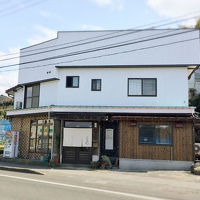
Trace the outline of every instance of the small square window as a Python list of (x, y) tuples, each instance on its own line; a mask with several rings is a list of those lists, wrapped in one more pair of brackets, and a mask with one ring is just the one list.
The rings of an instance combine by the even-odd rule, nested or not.
[(66, 79), (66, 87), (69, 88), (78, 88), (79, 86), (79, 76), (67, 76)]
[(94, 91), (101, 91), (101, 79), (92, 79), (92, 84), (91, 82), (92, 86), (91, 84), (91, 90)]

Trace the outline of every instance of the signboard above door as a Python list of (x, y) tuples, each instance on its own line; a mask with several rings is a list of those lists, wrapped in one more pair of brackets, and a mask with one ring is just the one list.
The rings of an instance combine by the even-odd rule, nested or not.
[(63, 146), (66, 147), (92, 147), (92, 128), (64, 128), (63, 137)]

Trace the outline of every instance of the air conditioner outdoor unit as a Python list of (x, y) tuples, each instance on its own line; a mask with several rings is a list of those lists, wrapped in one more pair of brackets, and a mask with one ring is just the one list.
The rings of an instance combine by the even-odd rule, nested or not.
[(22, 109), (22, 102), (18, 101), (16, 103), (16, 109)]

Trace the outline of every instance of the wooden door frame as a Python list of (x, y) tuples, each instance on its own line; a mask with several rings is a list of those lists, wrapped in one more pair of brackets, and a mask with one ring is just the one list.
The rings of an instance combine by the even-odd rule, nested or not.
[[(110, 157), (115, 157), (119, 157), (120, 143), (120, 137), (119, 126), (119, 122), (117, 121), (110, 121), (112, 122), (106, 121), (102, 121), (100, 125), (101, 129), (100, 132), (100, 155), (103, 156), (101, 155), (106, 155)], [(109, 126), (109, 122), (112, 129), (113, 127), (114, 131), (114, 139), (113, 150), (105, 150), (105, 134), (106, 126), (110, 127)], [(109, 151), (114, 151), (112, 152), (110, 152), (111, 155), (113, 152), (116, 152), (116, 154), (114, 154), (111, 156), (109, 154)]]

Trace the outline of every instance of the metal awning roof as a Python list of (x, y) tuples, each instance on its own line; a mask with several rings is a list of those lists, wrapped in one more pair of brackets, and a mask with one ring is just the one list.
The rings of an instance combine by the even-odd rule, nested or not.
[(28, 115), (34, 114), (55, 113), (106, 113), (119, 113), (124, 114), (122, 113), (131, 114), (139, 114), (137, 115), (144, 114), (148, 114), (146, 115), (155, 114), (175, 114), (180, 115), (178, 114), (184, 115), (182, 114), (188, 115), (192, 115), (194, 112), (194, 107), (147, 107), (127, 106), (70, 106), (72, 105), (66, 106), (51, 106), (35, 108), (23, 109), (13, 110), (7, 111), (7, 116)]

